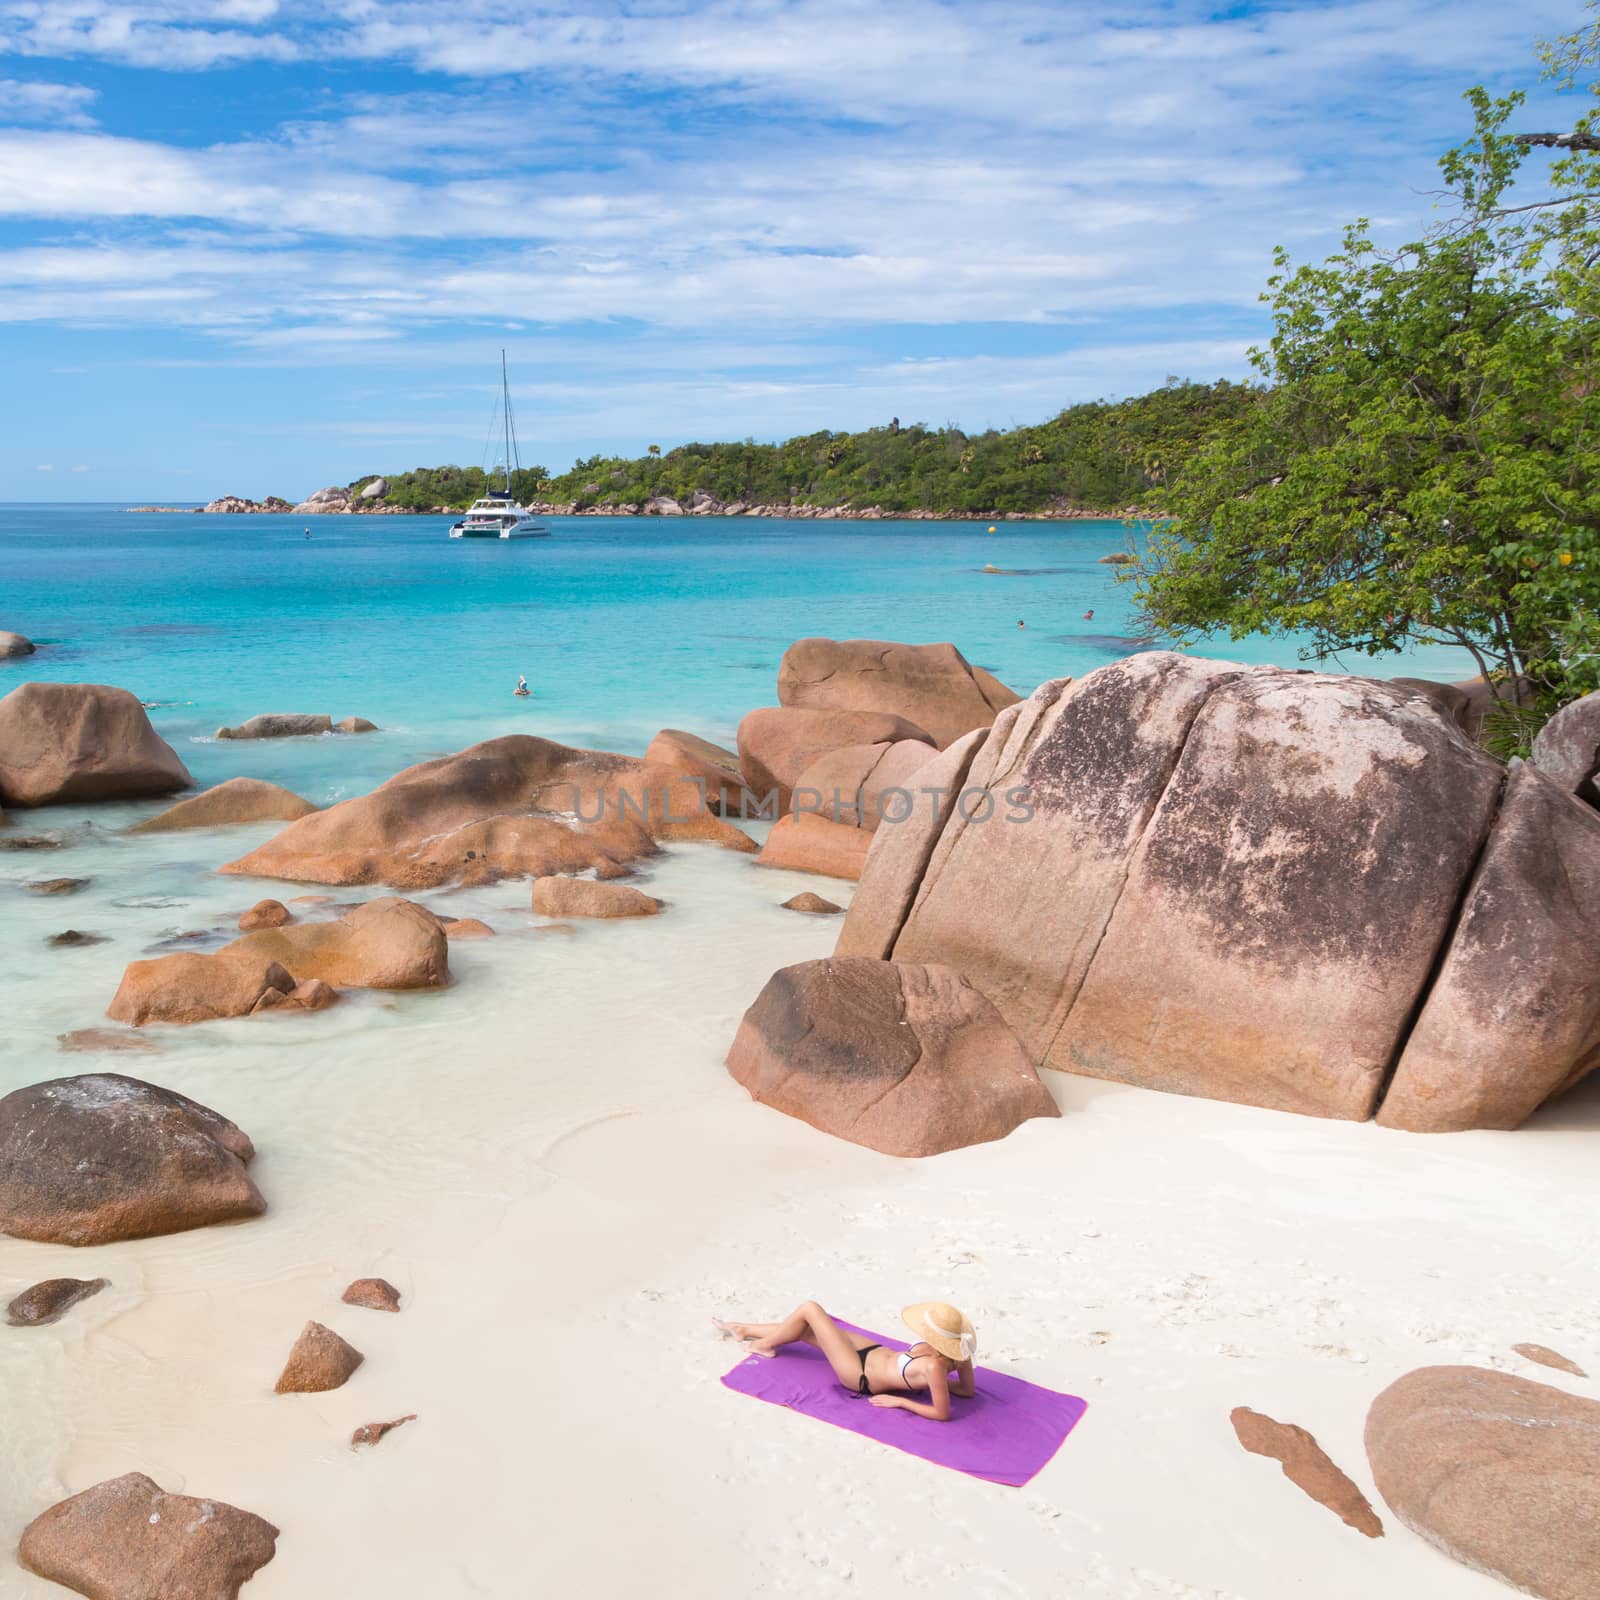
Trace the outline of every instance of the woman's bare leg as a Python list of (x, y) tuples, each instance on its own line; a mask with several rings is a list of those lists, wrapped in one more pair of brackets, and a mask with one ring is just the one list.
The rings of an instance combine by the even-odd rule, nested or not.
[(782, 1344), (801, 1342), (812, 1344), (826, 1356), (840, 1382), (854, 1389), (860, 1376), (859, 1349), (873, 1342), (847, 1333), (815, 1301), (808, 1301), (779, 1323), (720, 1323), (737, 1338), (750, 1342), (750, 1353), (770, 1358)]

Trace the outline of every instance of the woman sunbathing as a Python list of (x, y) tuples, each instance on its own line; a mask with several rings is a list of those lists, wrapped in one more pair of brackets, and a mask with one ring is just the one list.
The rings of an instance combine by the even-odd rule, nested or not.
[[(927, 1302), (907, 1307), (901, 1317), (919, 1340), (902, 1354), (843, 1328), (814, 1301), (808, 1301), (780, 1323), (745, 1323), (712, 1319), (724, 1334), (749, 1344), (749, 1354), (770, 1358), (782, 1344), (804, 1342), (817, 1347), (828, 1360), (839, 1382), (879, 1407), (904, 1409), (939, 1422), (950, 1421), (950, 1395), (970, 1398), (976, 1393), (973, 1362), (976, 1347), (974, 1326), (959, 1310), (945, 1303)], [(907, 1391), (927, 1389), (928, 1402), (907, 1398)]]

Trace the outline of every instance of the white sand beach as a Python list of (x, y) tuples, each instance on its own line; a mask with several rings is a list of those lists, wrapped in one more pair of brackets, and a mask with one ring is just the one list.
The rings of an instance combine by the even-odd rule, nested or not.
[[(99, 1068), (147, 1076), (222, 1110), (254, 1138), (264, 1219), (83, 1251), (0, 1238), (0, 1284), (104, 1274), (113, 1286), (55, 1326), (6, 1337), (0, 1596), (44, 1600), (63, 1591), (13, 1564), (21, 1526), (62, 1496), (129, 1470), (260, 1513), (281, 1528), (277, 1557), (248, 1584), (248, 1597), (891, 1595), (1491, 1600), (1504, 1586), (1450, 1562), (1398, 1524), (1374, 1494), (1360, 1443), (1366, 1405), (1392, 1379), (1418, 1365), (1472, 1361), (1592, 1394), (1594, 1385), (1524, 1363), (1509, 1347), (1536, 1339), (1593, 1369), (1600, 1360), (1600, 1181), (1592, 1157), (1600, 1081), (1546, 1108), (1523, 1131), (1423, 1137), (1044, 1074), (1064, 1113), (992, 1143), (918, 1161), (875, 1155), (751, 1102), (721, 1064), (738, 1019), (774, 967), (829, 952), (839, 921), (787, 913), (778, 903), (806, 886), (845, 899), (850, 886), (756, 868), (748, 857), (679, 845), (640, 880), (670, 904), (661, 918), (541, 932), (522, 883), (424, 898), (497, 927), (500, 938), (451, 947), (454, 986), (441, 993), (353, 997), (331, 1014), (159, 1029), (159, 1056), (55, 1055), (51, 1035), (96, 1020), (86, 1003), (41, 1002), (46, 962), (83, 961), (83, 992), (110, 992), (124, 956), (101, 950), (24, 957), (6, 1086)], [(712, 1335), (712, 1313), (775, 1317), (807, 1297), (888, 1334), (911, 1299), (951, 1298), (978, 1324), (981, 1362), (1087, 1398), (1089, 1412), (1049, 1466), (1022, 1490), (964, 1477), (722, 1388), (737, 1351)], [(1228, 1421), (1238, 1404), (1308, 1428), (1375, 1501), (1388, 1536), (1368, 1541), (1238, 1446)], [(142, 842), (137, 882), (185, 886), (187, 925), (237, 911), (272, 885), (207, 877), (249, 830)], [(271, 1388), (295, 1334), (315, 1317), (368, 1356), (348, 1385), (325, 1395), (274, 1396)], [(70, 914), (171, 922), (170, 911), (109, 909), (134, 883), (131, 852), (96, 845), (97, 884)], [(397, 1317), (341, 1305), (344, 1284), (364, 1274), (390, 1278), (405, 1295)], [(348, 1447), (353, 1427), (414, 1412), (419, 1419), (369, 1450)], [(19, 949), (62, 911), (29, 901)]]

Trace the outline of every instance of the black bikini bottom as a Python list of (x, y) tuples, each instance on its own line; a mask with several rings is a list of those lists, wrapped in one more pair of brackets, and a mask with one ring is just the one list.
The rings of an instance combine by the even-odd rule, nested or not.
[(871, 1393), (866, 1373), (866, 1358), (871, 1351), (881, 1347), (879, 1344), (873, 1343), (857, 1351), (860, 1360), (861, 1372), (858, 1382), (857, 1393), (862, 1396), (866, 1396)]

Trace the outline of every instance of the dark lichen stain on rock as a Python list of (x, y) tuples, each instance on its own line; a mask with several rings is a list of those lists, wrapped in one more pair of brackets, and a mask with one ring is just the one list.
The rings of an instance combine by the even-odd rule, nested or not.
[[(1210, 676), (1187, 685), (1172, 682), (1194, 670), (1179, 657), (1158, 661), (1148, 656), (1098, 669), (1076, 694), (1069, 690), (1050, 728), (1030, 751), (1022, 775), (1037, 815), (1052, 819), (1071, 819), (1081, 842), (1120, 856), (1136, 839), (1165, 788), (1181, 748), (1183, 733), (1208, 694), (1227, 678)], [(1173, 738), (1149, 739), (1139, 734), (1158, 702), (1176, 694), (1181, 724)]]
[[(1479, 810), (1483, 826), (1475, 826), (1458, 794), (1463, 774), (1458, 764), (1438, 759), (1449, 736), (1441, 723), (1436, 742), (1424, 738), (1418, 725), (1383, 718), (1422, 758), (1415, 763), (1372, 750), (1365, 772), (1345, 794), (1330, 783), (1315, 730), (1306, 728), (1297, 708), (1259, 710), (1256, 701), (1283, 686), (1277, 675), (1238, 681), (1219, 690), (1198, 719), (1145, 842), (1143, 872), (1217, 951), (1281, 972), (1311, 961), (1377, 968), (1397, 959), (1413, 959), (1425, 930), (1459, 895), (1488, 824), (1488, 800)], [(1367, 696), (1362, 685), (1348, 719), (1358, 724), (1369, 705), (1377, 721), (1380, 691)], [(1293, 743), (1271, 736), (1274, 725), (1292, 730)]]

